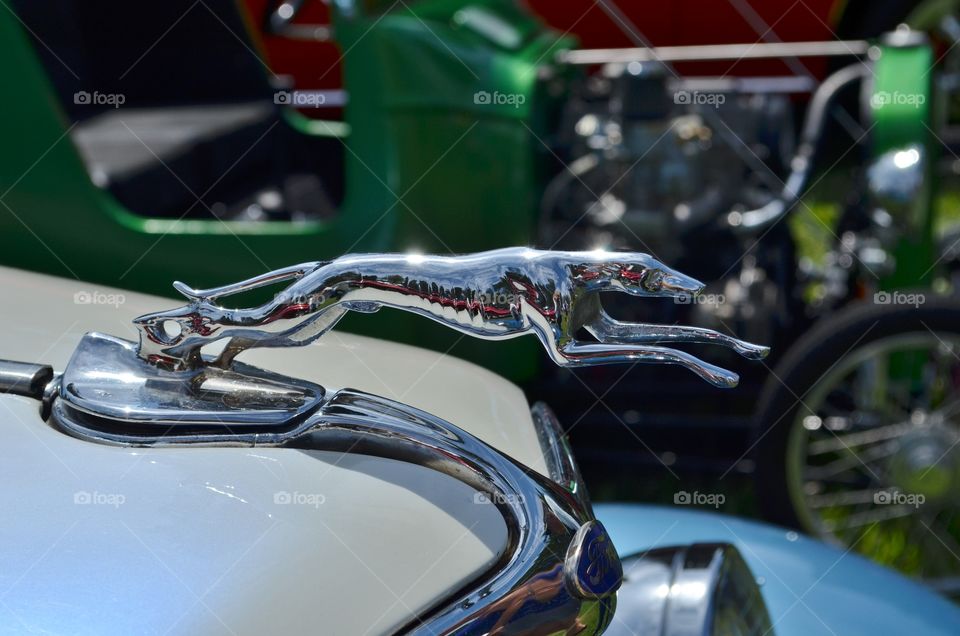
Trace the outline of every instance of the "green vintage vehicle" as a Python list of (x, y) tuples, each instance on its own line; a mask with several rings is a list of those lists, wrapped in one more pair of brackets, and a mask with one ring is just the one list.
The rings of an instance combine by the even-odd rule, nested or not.
[[(332, 258), (347, 251), (464, 252), (531, 241), (544, 174), (537, 160), (542, 148), (530, 129), (543, 135), (551, 100), (542, 77), (554, 63), (553, 52), (572, 47), (573, 39), (547, 28), (511, 2), (481, 2), (461, 21), (452, 17), (470, 2), (430, 2), (384, 14), (385, 3), (342, 2), (334, 4), (336, 39), (345, 52), (343, 72), (350, 98), (342, 121), (308, 119), (283, 102), (284, 88), (271, 85), (238, 6), (225, 0), (194, 7), (184, 1), (120, 7), (111, 3), (19, 2), (0, 16), (0, 36), (16, 98), (6, 101), (1, 125), (6, 151), (0, 153), (0, 250), (3, 264), (168, 295), (173, 277), (208, 287), (234, 276), (252, 276), (286, 262)], [(392, 316), (389, 330), (400, 340), (425, 342), (444, 351), (452, 347), (518, 378), (529, 376), (538, 359), (528, 347), (508, 345), (495, 356), (423, 324)], [(482, 96), (514, 95), (511, 104), (485, 103)], [(157, 27), (180, 22), (186, 25), (165, 34)], [(484, 179), (463, 179), (482, 168)], [(358, 322), (358, 330), (384, 331)]]
[[(273, 82), (246, 16), (229, 0), (124, 5), (17, 0), (0, 14), (0, 38), (14, 95), (4, 101), (0, 127), (0, 264), (170, 296), (172, 278), (203, 289), (295, 262), (331, 259), (346, 252), (469, 252), (509, 245), (646, 250), (706, 281), (706, 301), (674, 304), (654, 322), (686, 321), (768, 343), (782, 359), (756, 411), (756, 399), (732, 414), (757, 425), (761, 501), (775, 519), (859, 549), (919, 576), (950, 578), (952, 567), (932, 541), (923, 559), (905, 550), (886, 555), (889, 540), (857, 543), (863, 518), (899, 540), (922, 525), (934, 525), (945, 549), (957, 532), (953, 451), (958, 434), (949, 412), (955, 391), (956, 308), (931, 302), (922, 309), (898, 302), (950, 270), (957, 258), (934, 238), (934, 186), (952, 57), (939, 55), (923, 32), (901, 29), (881, 39), (721, 46), (577, 50), (574, 38), (546, 27), (519, 3), (507, 0), (433, 0), (406, 3), (342, 0), (333, 3), (331, 32), (343, 53), (344, 92), (304, 92)], [(346, 330), (381, 333), (480, 362), (518, 381), (534, 376), (540, 357), (532, 344), (517, 340), (494, 348), (466, 341), (414, 318), (385, 314), (345, 323)], [(826, 261), (811, 265), (797, 254), (801, 238), (790, 223), (810, 211), (802, 200), (830, 164), (845, 159), (857, 176), (828, 240)], [(748, 59), (830, 58), (837, 70), (822, 81), (811, 75), (742, 78), (685, 76), (675, 70), (678, 64)], [(857, 395), (876, 396), (898, 383), (910, 420), (888, 405), (846, 399), (839, 413), (830, 395), (863, 385), (863, 378), (884, 380)], [(923, 492), (936, 505), (915, 516), (870, 496), (891, 487)], [(956, 35), (948, 3), (918, 12), (925, 29)], [(860, 469), (850, 445), (831, 442), (844, 434), (870, 445), (895, 439)], [(846, 119), (852, 142), (830, 156), (831, 118)], [(309, 119), (293, 107), (314, 105), (343, 107), (343, 118)], [(812, 93), (800, 135), (794, 135), (794, 93)], [(280, 28), (295, 21), (299, 1), (270, 5)], [(857, 354), (861, 334), (895, 338)], [(817, 477), (837, 463), (855, 468), (838, 481)], [(939, 453), (950, 458), (945, 470), (932, 470)], [(800, 401), (824, 377), (831, 385)], [(852, 364), (828, 374), (843, 353)], [(645, 402), (645, 395), (630, 391), (629, 403)], [(562, 384), (567, 399), (585, 401)]]

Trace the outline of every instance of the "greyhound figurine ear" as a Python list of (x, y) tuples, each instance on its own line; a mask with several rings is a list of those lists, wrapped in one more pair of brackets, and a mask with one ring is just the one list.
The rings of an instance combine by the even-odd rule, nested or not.
[(309, 262), (276, 270), (235, 283), (219, 287), (201, 290), (191, 287), (180, 281), (174, 281), (173, 288), (191, 301), (213, 301), (225, 296), (235, 295), (243, 292), (268, 286), (288, 280), (299, 279), (324, 264), (319, 262)]
[(180, 281), (174, 281), (173, 284), (174, 289), (191, 301), (200, 301), (204, 299), (200, 291), (192, 288)]

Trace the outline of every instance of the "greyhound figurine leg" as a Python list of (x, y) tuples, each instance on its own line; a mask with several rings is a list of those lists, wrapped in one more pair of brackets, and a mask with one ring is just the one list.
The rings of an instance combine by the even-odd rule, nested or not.
[[(315, 340), (334, 327), (350, 308), (340, 305), (333, 305), (314, 315), (308, 327), (296, 334), (296, 338), (275, 339), (271, 346), (303, 346)], [(226, 369), (230, 367), (237, 356), (247, 349), (262, 344), (257, 339), (234, 336), (229, 339), (227, 344), (221, 353), (212, 364), (217, 367)]]
[(633, 345), (582, 343), (573, 341), (559, 347), (554, 358), (558, 365), (568, 367), (635, 362), (646, 363), (660, 363), (680, 365), (692, 371), (705, 380), (718, 387), (729, 388), (737, 386), (740, 377), (735, 373), (703, 361), (688, 353), (666, 347)]
[(767, 357), (770, 348), (743, 341), (710, 329), (695, 327), (623, 322), (614, 319), (601, 310), (600, 315), (583, 327), (602, 343), (617, 344), (660, 343), (693, 343), (720, 344), (730, 347), (745, 358), (758, 360)]

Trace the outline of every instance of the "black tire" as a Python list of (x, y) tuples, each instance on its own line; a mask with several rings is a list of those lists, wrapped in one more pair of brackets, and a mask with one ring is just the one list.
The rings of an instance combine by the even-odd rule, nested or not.
[(916, 307), (912, 305), (855, 304), (823, 319), (797, 341), (780, 362), (765, 383), (754, 419), (754, 442), (753, 451), (758, 502), (762, 514), (769, 521), (813, 533), (813, 528), (805, 527), (790, 495), (786, 461), (791, 428), (798, 425), (798, 410), (802, 407), (799, 401), (832, 366), (842, 356), (875, 341), (889, 336), (916, 332), (925, 333), (929, 330), (939, 333), (960, 334), (960, 301), (926, 295), (926, 302)]

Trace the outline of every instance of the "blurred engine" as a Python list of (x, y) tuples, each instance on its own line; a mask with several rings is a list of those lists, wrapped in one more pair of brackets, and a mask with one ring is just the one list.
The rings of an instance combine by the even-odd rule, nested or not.
[(548, 186), (543, 203), (542, 241), (548, 245), (602, 245), (606, 247), (643, 249), (671, 262), (681, 253), (684, 234), (715, 222), (720, 216), (739, 208), (754, 209), (769, 201), (782, 187), (781, 175), (792, 151), (793, 120), (789, 98), (782, 95), (736, 93), (736, 80), (678, 80), (660, 63), (607, 64), (601, 72), (584, 78), (574, 89), (563, 116), (557, 150), (570, 169), (561, 171)]

